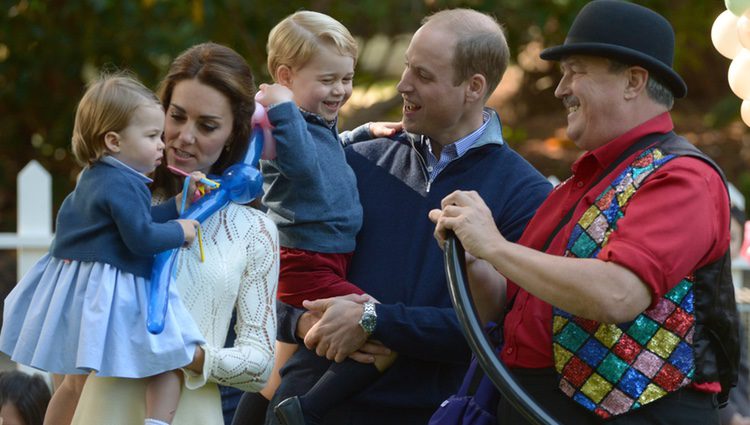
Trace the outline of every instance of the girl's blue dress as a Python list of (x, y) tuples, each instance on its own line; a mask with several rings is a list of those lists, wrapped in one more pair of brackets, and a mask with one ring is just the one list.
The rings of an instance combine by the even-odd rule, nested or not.
[(146, 377), (187, 365), (193, 358), (195, 346), (203, 342), (200, 332), (171, 285), (168, 310), (164, 331), (158, 335), (150, 334), (145, 326), (150, 280), (117, 269), (105, 263), (68, 261), (55, 258), (47, 254), (34, 265), (7, 297), (4, 304), (3, 325), (0, 334), (0, 350), (10, 355), (13, 361), (57, 374), (88, 374), (91, 370), (102, 376), (137, 378)]
[(101, 376), (131, 378), (140, 378), (183, 367), (192, 361), (196, 346), (205, 342), (190, 313), (183, 305), (173, 285), (170, 286), (167, 315), (163, 332), (157, 335), (147, 332), (146, 321), (150, 280), (122, 270), (105, 262), (65, 260), (46, 254), (29, 270), (4, 301), (2, 329), (0, 333), (0, 350), (8, 354), (13, 361), (46, 371), (59, 374), (87, 374), (92, 371)]
[(0, 350), (10, 355), (13, 361), (57, 374), (86, 374), (94, 370), (98, 375), (128, 378), (141, 378), (185, 366), (192, 360), (196, 345), (204, 342), (192, 318), (180, 301), (172, 285), (164, 330), (160, 335), (152, 335), (146, 328), (146, 309), (150, 284), (150, 280), (121, 271), (108, 264), (60, 260), (47, 254), (26, 274), (5, 300), (2, 331), (0, 335)]

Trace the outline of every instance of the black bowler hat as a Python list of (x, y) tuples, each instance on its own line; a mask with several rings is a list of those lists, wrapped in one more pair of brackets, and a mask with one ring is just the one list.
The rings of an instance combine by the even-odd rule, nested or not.
[(659, 14), (645, 7), (619, 0), (594, 0), (583, 7), (575, 19), (563, 44), (546, 49), (541, 52), (540, 57), (546, 60), (559, 60), (563, 57), (576, 54), (599, 56), (613, 59), (627, 64), (641, 66), (649, 71), (670, 89), (675, 97), (680, 98), (686, 95), (687, 87), (680, 75), (672, 69), (674, 50), (674, 32), (669, 22)]

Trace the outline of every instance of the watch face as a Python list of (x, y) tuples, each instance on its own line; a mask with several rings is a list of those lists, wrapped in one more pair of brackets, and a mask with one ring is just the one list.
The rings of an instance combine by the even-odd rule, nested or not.
[(366, 315), (366, 316), (362, 318), (362, 326), (368, 333), (372, 333), (374, 330), (376, 322), (376, 320), (375, 316), (371, 315)]
[(364, 306), (364, 310), (361, 318), (359, 324), (364, 329), (366, 333), (371, 334), (374, 332), (376, 326), (377, 318), (375, 311), (374, 305), (367, 302)]

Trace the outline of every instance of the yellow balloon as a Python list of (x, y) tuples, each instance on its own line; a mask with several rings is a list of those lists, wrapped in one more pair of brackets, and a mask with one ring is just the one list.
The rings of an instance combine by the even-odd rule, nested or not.
[(742, 49), (731, 62), (728, 72), (728, 80), (730, 88), (736, 95), (744, 100), (750, 99), (750, 50), (746, 49)]
[(750, 10), (742, 15), (738, 20), (737, 25), (737, 29), (738, 39), (741, 46), (747, 49), (750, 49)]
[(719, 53), (729, 59), (733, 59), (742, 48), (738, 36), (737, 26), (739, 18), (730, 11), (725, 9), (716, 19), (713, 24), (711, 31), (711, 38), (714, 46)]
[(743, 121), (746, 125), (750, 127), (750, 100), (745, 100), (742, 102), (741, 109), (741, 117)]

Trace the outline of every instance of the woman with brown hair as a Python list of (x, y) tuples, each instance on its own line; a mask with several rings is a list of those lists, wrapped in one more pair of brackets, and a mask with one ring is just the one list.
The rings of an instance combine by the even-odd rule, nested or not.
[[(199, 243), (183, 248), (177, 257), (175, 282), (181, 298), (207, 342), (197, 348), (192, 362), (183, 368), (185, 383), (172, 424), (223, 425), (218, 384), (233, 386), (246, 391), (258, 391), (265, 385), (273, 365), (275, 333), (275, 300), (279, 266), (277, 229), (264, 213), (250, 207), (231, 203), (202, 223), (204, 261), (202, 263)], [(157, 172), (153, 189), (155, 198), (170, 197), (179, 192), (182, 179), (166, 172), (166, 164), (187, 172), (200, 171), (208, 175), (219, 175), (230, 165), (241, 161), (247, 149), (251, 128), (250, 119), (254, 109), (255, 86), (252, 74), (245, 60), (230, 48), (212, 43), (204, 43), (190, 48), (175, 59), (160, 87), (159, 94), (166, 113), (164, 138), (166, 162)], [(74, 424), (106, 423), (110, 425), (130, 425), (143, 423), (145, 387), (136, 382), (91, 376), (85, 385), (73, 420)], [(233, 347), (223, 348), (234, 308), (237, 315), (236, 340)]]

